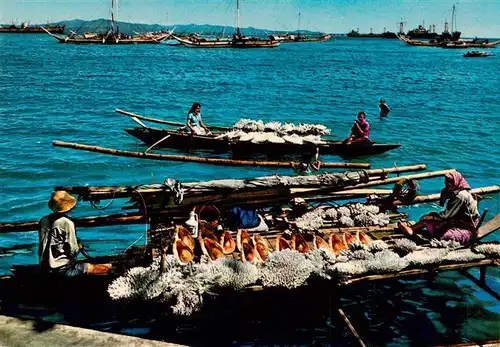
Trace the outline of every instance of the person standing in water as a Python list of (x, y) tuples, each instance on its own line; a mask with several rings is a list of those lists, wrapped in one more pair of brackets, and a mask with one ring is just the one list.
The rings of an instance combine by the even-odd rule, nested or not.
[(380, 105), (379, 103), (380, 112), (380, 116), (383, 117), (387, 116), (389, 114), (390, 110), (390, 109), (386, 103), (385, 103), (384, 99), (380, 99)]
[(210, 130), (206, 127), (202, 120), (201, 113), (201, 103), (194, 102), (188, 113), (187, 120), (186, 124), (191, 134), (202, 135), (206, 135), (211, 134)]

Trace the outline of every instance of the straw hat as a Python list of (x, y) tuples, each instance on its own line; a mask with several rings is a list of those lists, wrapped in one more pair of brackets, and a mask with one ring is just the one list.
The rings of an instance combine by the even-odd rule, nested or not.
[(50, 199), (48, 203), (48, 207), (53, 211), (62, 213), (71, 210), (76, 204), (76, 199), (67, 192), (65, 191), (54, 191), (52, 194)]

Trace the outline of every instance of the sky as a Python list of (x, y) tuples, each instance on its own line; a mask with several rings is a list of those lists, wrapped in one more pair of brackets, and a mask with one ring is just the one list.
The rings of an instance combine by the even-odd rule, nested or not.
[[(379, 1), (371, 0), (240, 0), (241, 6), (240, 27), (251, 26), (264, 29), (285, 30), (296, 30), (299, 26), (298, 18), (300, 13), (300, 29), (306, 29), (325, 32), (342, 33), (359, 28), (359, 32), (382, 32), (385, 28), (389, 31), (398, 31), (398, 22), (405, 21), (405, 30), (412, 29), (425, 22), (425, 27), (435, 23), (438, 32), (443, 31), (445, 20), (451, 21), (452, 6), (456, 3), (457, 13), (457, 28), (465, 36), (500, 37), (500, 0), (467, 0), (459, 1), (437, 0), (430, 1), (384, 0)], [(235, 26), (236, 0), (119, 0), (119, 10), (118, 17), (120, 21), (137, 23), (171, 25), (176, 24), (213, 24)], [(0, 23), (22, 22), (41, 23), (71, 19), (93, 19), (109, 17), (111, 0), (0, 0)]]

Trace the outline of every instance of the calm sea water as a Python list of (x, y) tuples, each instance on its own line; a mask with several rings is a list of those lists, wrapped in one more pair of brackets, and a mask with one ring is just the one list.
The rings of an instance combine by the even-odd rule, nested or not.
[[(60, 140), (127, 150), (145, 150), (144, 146), (124, 132), (123, 128), (135, 126), (131, 120), (114, 112), (117, 108), (182, 123), (192, 102), (201, 102), (205, 124), (230, 125), (242, 118), (282, 121), (324, 123), (339, 140), (346, 137), (358, 111), (365, 110), (371, 126), (372, 138), (379, 142), (402, 143), (401, 149), (377, 156), (355, 160), (369, 162), (375, 167), (424, 163), (432, 170), (455, 168), (461, 171), (473, 187), (500, 184), (499, 87), (500, 55), (482, 59), (465, 59), (461, 50), (408, 47), (397, 40), (339, 39), (320, 44), (310, 43), (283, 44), (277, 49), (249, 50), (199, 50), (163, 45), (115, 46), (79, 46), (58, 44), (48, 36), (1, 35), (0, 40), (0, 114), (3, 125), (0, 146), (0, 214), (2, 222), (37, 220), (48, 212), (46, 202), (55, 185), (139, 185), (174, 177), (182, 181), (192, 181), (231, 177), (252, 177), (276, 172), (261, 168), (233, 168), (184, 163), (158, 162), (115, 157), (51, 147), (51, 140)], [(455, 273), (439, 276), (433, 285), (409, 283), (401, 287), (417, 297), (407, 300), (405, 310), (427, 315), (437, 335), (448, 336), (447, 313), (459, 311), (461, 316), (453, 331), (461, 340), (498, 338), (500, 304)], [(79, 236), (87, 243), (91, 254), (110, 254), (122, 251), (144, 232), (144, 226), (79, 229)], [(37, 236), (35, 232), (0, 235), (0, 273), (8, 273), (11, 264), (36, 262)], [(94, 209), (81, 202), (73, 212), (74, 216), (101, 215), (120, 211), (121, 203), (115, 200), (106, 210)], [(395, 324), (388, 327), (398, 330), (400, 336), (385, 340), (383, 344), (407, 344), (415, 340), (411, 333)], [(500, 195), (482, 201), (481, 207), (490, 209), (489, 218), (500, 212)], [(440, 192), (443, 179), (422, 181), (421, 188), (423, 193)], [(383, 97), (392, 109), (388, 118), (378, 118), (378, 101)], [(438, 205), (415, 206), (407, 210), (414, 219)], [(493, 289), (500, 290), (498, 271), (489, 271), (488, 283)], [(433, 313), (436, 296), (445, 305), (441, 313)], [(337, 161), (341, 159), (331, 155), (322, 160)], [(399, 318), (402, 322), (409, 313), (402, 312)], [(287, 170), (277, 170), (282, 174), (293, 174)]]

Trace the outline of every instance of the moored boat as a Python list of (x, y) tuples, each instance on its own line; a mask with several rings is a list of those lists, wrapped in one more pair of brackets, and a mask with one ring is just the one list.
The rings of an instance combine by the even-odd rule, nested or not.
[(231, 151), (234, 154), (258, 154), (258, 153), (270, 155), (297, 154), (307, 154), (314, 155), (318, 147), (320, 154), (327, 154), (338, 155), (346, 157), (355, 157), (359, 156), (380, 154), (400, 147), (400, 144), (380, 144), (372, 142), (344, 144), (342, 141), (332, 141), (326, 140), (322, 143), (318, 144), (308, 143), (298, 144), (286, 142), (282, 143), (271, 143), (267, 142), (257, 143), (250, 141), (238, 141), (234, 142), (226, 137), (218, 137), (219, 134), (209, 135), (193, 135), (183, 132), (159, 128), (149, 127), (137, 127), (124, 130), (149, 146), (156, 144), (157, 147), (170, 148), (174, 148), (186, 150), (201, 149), (225, 152)]
[(487, 52), (471, 51), (469, 51), (464, 54), (464, 57), (486, 57), (491, 56), (491, 54)]
[(63, 34), (65, 27), (65, 25), (48, 24), (43, 26), (37, 25), (29, 25), (28, 23), (24, 23), (19, 26), (14, 25), (16, 24), (6, 25), (0, 26), (0, 33), (30, 33), (39, 34), (44, 33), (48, 31), (52, 33), (58, 33)]

